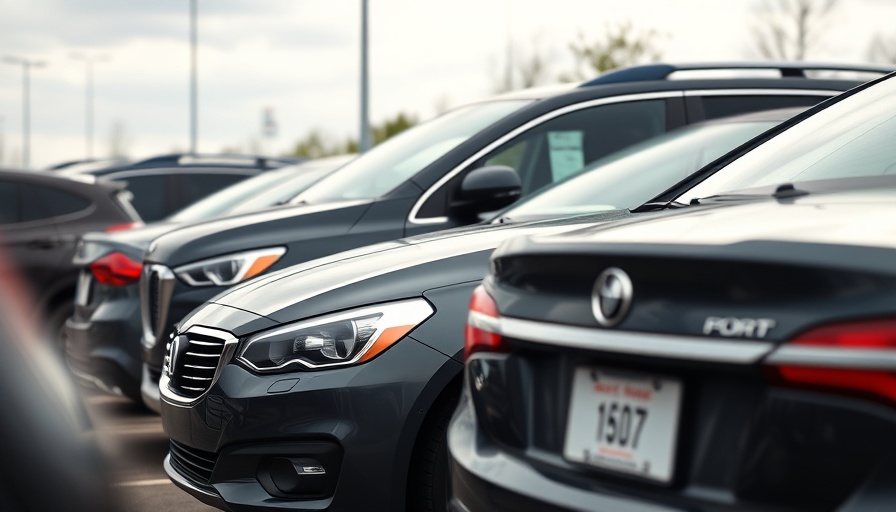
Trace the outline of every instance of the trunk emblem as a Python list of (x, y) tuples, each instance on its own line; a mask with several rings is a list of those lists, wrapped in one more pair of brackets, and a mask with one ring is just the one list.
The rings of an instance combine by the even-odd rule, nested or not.
[(626, 315), (630, 307), (633, 295), (633, 288), (629, 276), (619, 268), (611, 267), (603, 271), (598, 277), (593, 287), (592, 294), (592, 310), (595, 318), (599, 324), (605, 327), (612, 327), (619, 323)]

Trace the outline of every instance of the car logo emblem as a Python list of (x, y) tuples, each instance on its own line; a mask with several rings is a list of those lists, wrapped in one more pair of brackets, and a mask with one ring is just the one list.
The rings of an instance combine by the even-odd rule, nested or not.
[(599, 324), (605, 327), (611, 327), (617, 325), (626, 315), (631, 304), (633, 293), (632, 283), (628, 275), (619, 268), (612, 267), (605, 270), (599, 275), (594, 285), (592, 293), (592, 311)]
[(170, 351), (168, 363), (168, 373), (169, 377), (173, 377), (175, 369), (175, 365), (181, 349), (181, 342), (188, 343), (186, 336), (181, 335), (175, 337), (172, 341), (170, 347)]

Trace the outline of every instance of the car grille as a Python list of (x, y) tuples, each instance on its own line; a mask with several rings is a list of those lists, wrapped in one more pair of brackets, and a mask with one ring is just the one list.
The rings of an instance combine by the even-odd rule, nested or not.
[(170, 439), (170, 462), (173, 468), (179, 473), (185, 477), (199, 484), (208, 485), (211, 479), (212, 473), (217, 460), (217, 454), (189, 447)]
[(156, 270), (150, 273), (148, 288), (149, 322), (151, 330), (154, 335), (158, 335), (159, 327), (160, 293), (160, 281), (159, 274)]
[(188, 398), (196, 398), (202, 394), (211, 387), (225, 346), (225, 340), (209, 335), (190, 332), (178, 336), (166, 345), (163, 371), (170, 376), (169, 388), (175, 393)]

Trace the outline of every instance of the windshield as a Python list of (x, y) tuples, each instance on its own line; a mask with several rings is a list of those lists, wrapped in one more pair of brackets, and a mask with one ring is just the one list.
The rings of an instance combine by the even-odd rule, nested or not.
[(693, 199), (706, 197), (734, 190), (778, 184), (829, 179), (877, 176), (896, 173), (896, 97), (896, 80), (889, 78), (838, 102), (797, 124), (745, 154), (675, 200), (686, 205)]
[(706, 124), (688, 127), (655, 137), (596, 161), (581, 172), (551, 187), (501, 214), (499, 219), (516, 221), (541, 217), (590, 213), (606, 210), (627, 209), (638, 207), (707, 164), (741, 144), (776, 125), (777, 121), (751, 121)]
[(178, 222), (193, 222), (227, 214), (246, 212), (268, 207), (287, 201), (327, 174), (330, 169), (316, 169), (306, 170), (301, 164), (268, 171), (225, 188), (169, 216), (167, 220)]
[(382, 143), (307, 190), (300, 198), (305, 202), (314, 203), (379, 197), (395, 188), (431, 163), (494, 122), (527, 104), (530, 100), (503, 100), (480, 103), (456, 109), (406, 131)]

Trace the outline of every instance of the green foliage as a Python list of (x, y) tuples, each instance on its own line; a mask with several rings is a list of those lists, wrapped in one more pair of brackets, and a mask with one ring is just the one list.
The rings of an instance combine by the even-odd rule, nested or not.
[[(314, 129), (298, 141), (290, 154), (311, 159), (358, 152), (359, 144), (356, 138), (349, 138), (342, 142), (333, 140), (319, 129)], [(378, 144), (399, 133), (413, 126), (418, 122), (416, 116), (400, 112), (393, 118), (387, 119), (380, 124), (371, 126), (372, 141), (374, 145)]]
[(661, 58), (661, 52), (657, 46), (657, 40), (661, 37), (660, 33), (652, 29), (646, 32), (636, 32), (631, 22), (624, 22), (614, 26), (607, 26), (606, 30), (600, 39), (590, 42), (586, 38), (585, 34), (580, 32), (576, 42), (570, 43), (569, 48), (575, 58), (576, 66), (572, 73), (560, 75), (560, 81), (580, 81), (592, 78), (597, 74), (616, 68), (657, 61)]

